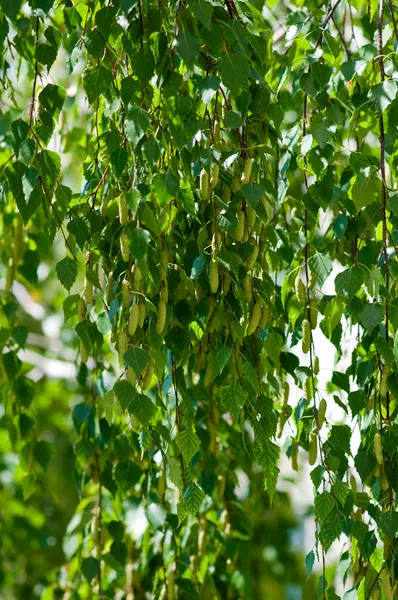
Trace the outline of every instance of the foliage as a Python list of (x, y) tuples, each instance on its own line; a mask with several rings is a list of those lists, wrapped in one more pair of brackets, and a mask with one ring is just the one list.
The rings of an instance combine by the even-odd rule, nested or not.
[[(315, 545), (305, 562), (308, 575), (318, 559), (323, 571), (316, 591), (296, 573), (307, 597), (336, 598), (334, 571), (327, 568), (326, 551), (344, 535), (350, 541), (341, 557), (342, 580), (352, 583), (348, 598), (392, 597), (396, 590), (398, 443), (398, 312), (396, 247), (398, 224), (396, 181), (398, 107), (396, 73), (398, 35), (392, 1), (342, 1), (320, 8), (314, 0), (285, 2), (198, 0), (169, 2), (146, 0), (0, 1), (0, 24), (2, 83), (1, 118), (2, 259), (1, 340), (2, 451), (19, 465), (12, 470), (12, 491), (2, 488), (2, 526), (8, 533), (1, 554), (4, 586), (10, 597), (77, 598), (219, 598), (282, 597), (281, 587), (255, 587), (250, 554), (263, 539), (257, 530), (263, 506), (274, 512), (289, 503), (277, 489), (281, 456), (287, 455), (295, 471), (309, 457), (314, 494)], [(44, 331), (27, 310), (24, 286), (50, 310), (61, 310), (54, 276), (63, 285), (64, 341), (78, 351), (76, 382), (52, 390), (46, 381), (36, 384), (28, 351)], [(346, 414), (347, 423), (335, 423), (321, 393), (315, 330), (317, 325), (342, 358), (347, 335), (356, 338), (346, 373), (331, 369), (327, 389)], [(74, 492), (65, 494), (65, 509), (57, 530), (51, 493), (76, 486), (79, 502), (64, 535), (63, 548), (46, 560), (43, 536), (59, 538), (74, 508)], [(73, 406), (75, 477), (72, 473), (67, 402)], [(236, 489), (247, 477), (248, 497), (241, 501)], [(297, 406), (289, 398), (289, 384), (301, 390)], [(333, 272), (335, 293), (326, 292), (325, 283)], [(8, 562), (15, 551), (14, 582)], [(351, 434), (360, 431), (359, 448)], [(40, 497), (50, 508), (41, 513)], [(54, 461), (67, 481), (60, 481)]]

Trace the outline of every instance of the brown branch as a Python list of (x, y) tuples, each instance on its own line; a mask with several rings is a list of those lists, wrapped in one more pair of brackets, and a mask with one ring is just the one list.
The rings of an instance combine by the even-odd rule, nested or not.
[(379, 207), (369, 220), (363, 232), (360, 237), (356, 252), (354, 259), (354, 264), (357, 264), (359, 249), (360, 251), (360, 246), (363, 240), (367, 230), (370, 225), (376, 216), (382, 209), (382, 207)]
[[(341, 0), (337, 0), (333, 7), (332, 6), (320, 26), (320, 29), (324, 30), (332, 17), (335, 11), (341, 2)], [(317, 42), (316, 43), (315, 48), (318, 48), (321, 44), (322, 43), (323, 31), (322, 31), (318, 38)]]
[[(36, 93), (36, 89), (38, 73), (38, 62), (36, 59), (35, 64), (35, 70), (32, 93), (30, 110), (29, 123), (30, 127), (32, 127), (35, 99)], [(36, 20), (36, 28), (35, 47), (37, 48), (38, 44), (39, 32), (39, 17), (37, 17)]]
[(397, 42), (398, 44), (398, 32), (397, 23), (395, 17), (393, 5), (392, 0), (389, 0), (389, 4), (391, 19), (393, 26), (394, 31)]
[[(383, 114), (380, 114), (379, 122), (380, 134), (380, 164), (382, 184), (381, 201), (382, 219), (383, 225), (382, 240), (382, 251), (384, 254), (386, 268), (385, 277), (385, 283), (388, 293), (390, 284), (390, 273), (389, 258), (387, 246), (387, 222), (386, 211), (387, 191), (386, 182), (385, 159), (385, 135)], [(378, 26), (378, 57), (380, 68), (380, 78), (382, 83), (385, 79), (385, 75), (383, 53), (383, 41), (382, 36), (384, 13), (384, 0), (380, 0)], [(385, 334), (387, 343), (389, 339), (389, 301), (387, 296), (385, 302)], [(390, 398), (389, 393), (387, 390), (386, 401), (386, 414), (388, 420), (390, 416)]]

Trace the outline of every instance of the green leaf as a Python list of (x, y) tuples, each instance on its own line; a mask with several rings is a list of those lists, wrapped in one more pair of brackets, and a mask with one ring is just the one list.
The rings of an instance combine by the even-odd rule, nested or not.
[(321, 521), (320, 531), (319, 536), (320, 541), (324, 550), (327, 551), (335, 540), (339, 538), (342, 532), (341, 529), (341, 525), (339, 515), (337, 511), (332, 511), (326, 518)]
[(177, 458), (171, 457), (168, 459), (169, 471), (169, 479), (175, 486), (181, 490), (183, 486), (182, 472), (181, 463)]
[(375, 167), (370, 166), (361, 171), (357, 176), (354, 184), (351, 189), (352, 197), (358, 211), (377, 201), (380, 196), (381, 190), (381, 182)]
[(347, 392), (348, 394), (350, 391), (350, 387), (349, 378), (345, 373), (334, 371), (333, 374), (332, 379), (332, 383), (338, 387), (339, 388)]
[(152, 183), (152, 189), (154, 194), (156, 198), (156, 202), (162, 207), (173, 199), (177, 192), (179, 187), (178, 181), (174, 175), (169, 170), (163, 173), (159, 173), (153, 178)]
[(134, 73), (138, 78), (141, 84), (144, 85), (148, 83), (151, 79), (153, 75), (155, 67), (155, 61), (152, 52), (147, 48), (141, 48), (138, 52), (131, 57), (131, 65)]
[(384, 317), (385, 312), (384, 307), (380, 305), (375, 303), (366, 304), (360, 314), (360, 321), (363, 326), (367, 331), (369, 333), (371, 333), (375, 327), (381, 323)]
[(265, 195), (265, 190), (263, 186), (259, 184), (253, 183), (250, 183), (242, 185), (241, 192), (244, 198), (249, 201), (252, 206), (255, 207), (259, 201), (261, 197)]
[(141, 228), (136, 228), (132, 231), (128, 230), (127, 233), (127, 237), (130, 250), (132, 255), (135, 260), (141, 260), (146, 256), (150, 239), (150, 235), (148, 231), (140, 227)]
[(11, 125), (10, 130), (13, 146), (14, 151), (18, 154), (21, 145), (27, 138), (29, 134), (30, 130), (29, 124), (25, 121), (21, 119), (16, 119), (18, 120), (13, 121)]
[(200, 440), (197, 435), (193, 427), (190, 427), (178, 433), (176, 437), (176, 443), (182, 454), (185, 462), (189, 463), (200, 447)]
[(311, 120), (311, 132), (314, 138), (318, 143), (322, 150), (326, 145), (335, 133), (337, 128), (336, 124), (332, 122), (325, 117), (320, 113), (316, 113)]
[(332, 490), (334, 495), (341, 504), (343, 507), (350, 492), (350, 488), (348, 484), (344, 482), (340, 481), (336, 481), (336, 482), (333, 486)]
[(323, 480), (324, 472), (325, 474), (325, 468), (321, 465), (319, 465), (313, 469), (310, 474), (311, 479), (314, 485), (315, 489), (319, 488)]
[(180, 56), (187, 64), (189, 67), (193, 64), (199, 52), (200, 42), (198, 38), (184, 27), (181, 27), (180, 31), (176, 39), (175, 43), (175, 47), (177, 52)]
[(113, 151), (110, 157), (110, 161), (114, 172), (117, 178), (121, 176), (128, 162), (128, 154), (125, 148), (121, 146)]
[(200, 95), (203, 102), (207, 105), (209, 104), (219, 88), (221, 82), (219, 78), (214, 75), (211, 75), (201, 80), (198, 86), (198, 91)]
[(364, 272), (360, 267), (354, 266), (338, 274), (335, 279), (335, 288), (336, 292), (343, 294), (348, 301), (358, 292), (361, 287), (364, 280)]
[(381, 83), (375, 85), (369, 90), (368, 95), (368, 99), (375, 102), (378, 111), (382, 113), (390, 104), (396, 97), (398, 89), (396, 81), (386, 80)]
[(114, 395), (113, 391), (109, 391), (104, 394), (104, 395), (101, 401), (101, 404), (104, 411), (105, 417), (109, 425), (112, 425), (113, 415), (114, 399)]
[(134, 415), (136, 417), (143, 427), (146, 427), (149, 423), (154, 415), (156, 409), (154, 405), (148, 396), (141, 394), (135, 394), (133, 399), (128, 408), (129, 413)]
[(307, 555), (305, 561), (306, 571), (307, 577), (311, 574), (315, 561), (315, 555), (313, 551), (310, 551)]
[(391, 510), (382, 513), (377, 520), (377, 524), (380, 529), (386, 534), (388, 538), (393, 539), (398, 531), (398, 512)]
[(332, 496), (330, 492), (325, 491), (315, 496), (315, 504), (314, 502), (315, 510), (315, 514), (317, 518), (321, 521), (325, 519), (328, 515), (335, 507), (335, 503)]
[(82, 321), (76, 325), (75, 330), (78, 335), (82, 341), (83, 345), (89, 354), (93, 350), (94, 352), (100, 350), (103, 342), (103, 336), (99, 331), (95, 323), (92, 322), (87, 318)]
[(75, 282), (77, 277), (78, 269), (76, 261), (68, 256), (67, 255), (64, 259), (57, 263), (55, 268), (58, 279), (65, 288), (69, 291), (72, 287)]
[(100, 561), (95, 558), (91, 556), (87, 558), (83, 558), (81, 565), (82, 574), (89, 583), (96, 577), (99, 572), (100, 568)]
[(137, 347), (133, 347), (128, 350), (123, 357), (125, 362), (133, 369), (137, 378), (139, 378), (142, 373), (148, 362), (148, 353), (141, 349)]
[(198, 0), (191, 4), (193, 13), (199, 21), (209, 29), (211, 29), (211, 21), (213, 12), (213, 8), (212, 4), (206, 0)]
[[(96, 66), (94, 67), (90, 67), (85, 70), (83, 74), (83, 84), (89, 104), (92, 105), (103, 94), (107, 93), (113, 82), (113, 75), (109, 70), (102, 66)], [(127, 133), (127, 125), (126, 127), (126, 135)]]
[(280, 447), (270, 441), (266, 442), (255, 442), (253, 449), (255, 458), (256, 460), (264, 470), (264, 488), (268, 493), (270, 499), (270, 503), (272, 504), (276, 489), (279, 472), (278, 464), (280, 453)]
[(317, 282), (321, 287), (325, 281), (332, 271), (333, 267), (333, 262), (329, 256), (321, 253), (317, 253), (311, 257), (308, 262), (311, 270), (316, 274), (317, 278)]
[(216, 355), (216, 361), (219, 369), (219, 373), (221, 374), (225, 367), (226, 367), (230, 360), (232, 355), (232, 351), (230, 347), (224, 344), (217, 352)]
[(246, 57), (240, 52), (231, 53), (227, 51), (218, 64), (218, 70), (223, 82), (231, 91), (235, 95), (237, 95), (241, 89), (245, 89), (249, 86), (248, 77), (250, 68)]
[(27, 171), (27, 168), (22, 162), (16, 161), (7, 166), (4, 172), (13, 196), (24, 223), (26, 225), (41, 205), (42, 201), (42, 193), (36, 189), (30, 194), (28, 203), (25, 199), (25, 193), (23, 187), (23, 179)]
[(166, 521), (167, 516), (167, 512), (164, 507), (160, 505), (155, 503), (151, 503), (146, 510), (145, 513), (149, 523), (156, 529), (162, 529), (162, 528)]
[(348, 396), (348, 401), (351, 411), (353, 417), (357, 416), (361, 410), (365, 408), (367, 400), (367, 396), (363, 390), (356, 390), (358, 391), (351, 392)]
[(191, 482), (187, 487), (184, 493), (182, 502), (187, 512), (191, 514), (196, 515), (200, 507), (205, 495), (203, 491), (195, 482)]
[(125, 380), (122, 380), (117, 382), (114, 386), (113, 391), (118, 400), (123, 411), (127, 410), (127, 409), (136, 397), (137, 393), (134, 387)]
[(231, 385), (221, 388), (220, 395), (220, 400), (223, 407), (226, 411), (228, 411), (235, 420), (239, 420), (240, 413), (246, 402), (248, 395), (246, 391), (241, 387), (237, 381), (234, 381)]
[(66, 323), (71, 317), (75, 317), (77, 314), (77, 304), (79, 300), (80, 296), (77, 294), (73, 294), (75, 295), (70, 295), (66, 298), (65, 299), (63, 303), (64, 319), (64, 323)]
[(237, 276), (238, 276), (238, 271), (240, 263), (241, 265), (241, 260), (239, 256), (231, 252), (226, 250), (223, 248), (216, 256), (216, 258), (220, 263)]

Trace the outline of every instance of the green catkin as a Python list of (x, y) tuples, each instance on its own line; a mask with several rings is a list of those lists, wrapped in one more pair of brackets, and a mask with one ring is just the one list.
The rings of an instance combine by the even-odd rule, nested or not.
[(316, 273), (313, 271), (310, 272), (309, 282), (308, 284), (310, 289), (313, 289), (315, 286), (317, 278)]
[(217, 291), (219, 286), (219, 277), (218, 264), (216, 260), (212, 259), (210, 263), (209, 271), (210, 287), (211, 290), (214, 295)]
[(235, 176), (232, 180), (231, 187), (232, 192), (234, 193), (238, 192), (241, 188), (241, 186), (242, 184), (239, 176)]
[(128, 337), (125, 331), (120, 331), (118, 337), (118, 352), (120, 361), (122, 361), (124, 356), (127, 351), (128, 347)]
[(394, 600), (393, 595), (393, 590), (391, 585), (389, 573), (387, 568), (385, 566), (380, 573), (380, 578), (382, 585), (383, 590), (386, 598), (386, 600)]
[(184, 281), (182, 279), (175, 290), (174, 295), (175, 300), (178, 301), (184, 299), (186, 295), (186, 285)]
[(213, 254), (216, 254), (221, 245), (221, 234), (218, 232), (214, 232), (212, 236), (212, 250)]
[(77, 303), (77, 310), (78, 322), (80, 322), (84, 320), (86, 315), (86, 304), (83, 298), (79, 297), (79, 299)]
[(128, 219), (128, 210), (126, 198), (125, 196), (121, 196), (119, 200), (119, 217), (120, 223), (121, 225), (125, 225), (127, 223)]
[(203, 382), (204, 386), (207, 387), (210, 385), (213, 379), (213, 369), (212, 364), (213, 363), (209, 362), (206, 369)]
[(223, 291), (225, 295), (227, 294), (230, 288), (231, 284), (231, 278), (229, 274), (228, 273), (224, 273), (223, 278)]
[(128, 366), (127, 369), (126, 377), (129, 384), (133, 386), (135, 385), (136, 381), (136, 376), (135, 372), (132, 367)]
[(382, 439), (380, 433), (377, 432), (374, 437), (374, 451), (377, 462), (380, 466), (384, 464), (384, 460), (382, 444)]
[(208, 333), (213, 333), (215, 329), (218, 322), (218, 313), (217, 309), (215, 309), (208, 323), (208, 325), (207, 329)]
[(123, 279), (121, 283), (122, 301), (122, 305), (123, 309), (125, 309), (129, 308), (129, 283), (127, 279)]
[(153, 363), (150, 363), (146, 368), (141, 381), (141, 387), (143, 391), (147, 390), (149, 388), (154, 372), (154, 367)]
[(166, 305), (164, 301), (160, 299), (159, 301), (158, 308), (158, 313), (156, 325), (156, 333), (161, 334), (162, 334), (163, 331), (165, 326), (167, 309)]
[(297, 472), (298, 470), (298, 445), (296, 441), (294, 441), (293, 444), (291, 455), (291, 459), (292, 469)]
[(87, 363), (88, 359), (88, 354), (86, 349), (82, 341), (80, 339), (80, 352), (81, 362), (83, 363)]
[(128, 262), (130, 257), (129, 249), (126, 235), (123, 231), (120, 236), (120, 244), (121, 254), (123, 261)]
[(385, 470), (383, 470), (381, 476), (380, 481), (380, 485), (382, 490), (385, 491), (389, 489), (389, 484), (387, 476)]
[(253, 228), (255, 223), (256, 217), (256, 212), (254, 208), (249, 204), (246, 207), (246, 211), (247, 225), (250, 232)]
[(325, 399), (321, 399), (319, 406), (317, 417), (317, 423), (319, 431), (322, 427), (324, 423), (326, 414), (327, 407), (327, 403)]
[(217, 118), (214, 123), (214, 141), (216, 144), (220, 142), (221, 137), (221, 133), (220, 122)]
[(249, 275), (244, 278), (243, 283), (243, 288), (245, 300), (249, 303), (251, 302), (252, 298), (252, 279)]
[(136, 303), (131, 307), (130, 311), (129, 320), (128, 331), (129, 335), (133, 336), (135, 334), (139, 321), (139, 314), (140, 310), (139, 307), (140, 305)]
[(312, 381), (310, 377), (309, 377), (305, 380), (304, 385), (304, 389), (305, 397), (307, 401), (307, 405), (308, 404), (310, 403), (313, 396), (312, 383)]
[(352, 474), (350, 477), (350, 486), (353, 492), (356, 493), (357, 489), (357, 483), (355, 478)]
[(208, 311), (206, 317), (206, 321), (207, 323), (210, 319), (212, 315), (215, 308), (216, 302), (214, 296), (210, 295), (207, 297), (208, 301)]
[(317, 434), (313, 431), (310, 436), (309, 445), (309, 463), (311, 466), (315, 464), (317, 457)]
[(250, 336), (251, 335), (255, 332), (259, 323), (261, 317), (262, 307), (262, 303), (256, 302), (253, 308), (252, 312), (247, 328), (246, 335)]
[(217, 186), (219, 178), (219, 168), (218, 164), (213, 164), (210, 169), (210, 185), (213, 190), (216, 186)]
[(311, 329), (315, 329), (317, 325), (318, 309), (317, 301), (315, 299), (311, 299), (310, 303), (309, 312), (309, 318), (311, 326)]
[(209, 200), (209, 177), (207, 171), (203, 168), (200, 173), (200, 184), (199, 188), (200, 192), (200, 196), (201, 200), (205, 201)]
[(305, 318), (302, 323), (302, 332), (303, 336), (302, 339), (302, 350), (304, 354), (308, 353), (310, 349), (311, 343), (311, 329), (309, 321)]
[(381, 600), (381, 593), (379, 589), (375, 586), (372, 591), (372, 594), (371, 599), (374, 600)]
[(252, 169), (252, 160), (251, 158), (247, 158), (244, 162), (243, 172), (242, 175), (241, 179), (242, 183), (249, 183)]
[(289, 384), (286, 380), (284, 383), (283, 381), (282, 392), (282, 406), (285, 408), (287, 406), (289, 398), (290, 388)]
[(139, 314), (138, 325), (141, 329), (143, 328), (146, 316), (146, 304), (144, 303), (142, 303), (138, 305), (139, 307)]
[(114, 286), (115, 282), (113, 272), (111, 272), (108, 277), (107, 296), (107, 298), (106, 296), (108, 306), (110, 305), (114, 297)]
[(244, 237), (245, 225), (245, 214), (243, 210), (239, 209), (237, 212), (237, 223), (235, 231), (235, 241), (238, 242), (242, 241), (243, 237)]
[(161, 253), (160, 258), (160, 265), (165, 269), (167, 269), (168, 265), (169, 258), (169, 254), (167, 250), (163, 250)]
[(85, 277), (84, 286), (84, 294), (85, 300), (87, 304), (92, 304), (93, 302), (93, 284), (86, 278)]
[(316, 356), (314, 357), (313, 370), (315, 376), (319, 374), (320, 369), (319, 362), (319, 358), (320, 357)]
[(303, 307), (306, 305), (305, 287), (300, 277), (298, 275), (295, 280), (295, 288), (296, 296), (300, 306)]
[(108, 214), (108, 211), (109, 197), (104, 197), (102, 201), (101, 208), (100, 207), (101, 212), (101, 216), (105, 218)]
[(256, 262), (259, 252), (259, 246), (260, 245), (256, 244), (253, 246), (253, 250), (251, 255), (250, 256), (247, 260), (247, 268), (248, 270), (252, 270)]
[(161, 282), (160, 295), (161, 300), (167, 304), (168, 302), (168, 283), (166, 279)]
[(225, 185), (223, 186), (222, 199), (223, 199), (225, 203), (228, 203), (230, 201), (231, 197), (231, 189), (229, 186)]
[(380, 394), (382, 397), (386, 397), (388, 389), (387, 382), (388, 375), (390, 374), (390, 369), (386, 366), (384, 366), (381, 379), (380, 386)]
[(269, 308), (265, 305), (264, 305), (262, 309), (262, 311), (260, 319), (259, 326), (261, 330), (262, 331), (269, 322), (270, 324), (272, 320), (271, 316), (271, 312)]

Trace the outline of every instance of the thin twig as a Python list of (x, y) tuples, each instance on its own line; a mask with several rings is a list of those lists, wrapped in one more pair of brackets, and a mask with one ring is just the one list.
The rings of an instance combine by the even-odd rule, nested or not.
[[(32, 125), (34, 110), (36, 91), (37, 80), (38, 74), (38, 62), (36, 59), (35, 64), (35, 70), (32, 93), (30, 110), (29, 123), (30, 127), (32, 127)], [(37, 17), (36, 20), (36, 30), (35, 47), (37, 48), (38, 44), (39, 32), (39, 17)]]
[(398, 43), (398, 32), (397, 23), (395, 17), (393, 5), (392, 0), (389, 0), (389, 6), (390, 10), (391, 20), (393, 24), (393, 27), (397, 43)]
[[(380, 134), (380, 166), (382, 183), (381, 202), (383, 228), (382, 235), (382, 251), (384, 255), (386, 268), (385, 277), (385, 283), (388, 293), (390, 282), (390, 274), (389, 257), (387, 247), (387, 224), (386, 209), (387, 191), (386, 182), (385, 159), (385, 135), (383, 114), (380, 114), (379, 120)], [(382, 83), (385, 79), (385, 75), (383, 53), (383, 41), (382, 36), (384, 13), (384, 0), (380, 0), (379, 7), (378, 32), (378, 50), (380, 70), (380, 78)], [(385, 334), (387, 343), (389, 339), (389, 301), (387, 296), (385, 302)], [(387, 390), (386, 401), (386, 414), (388, 420), (390, 416), (390, 400), (389, 393)]]

